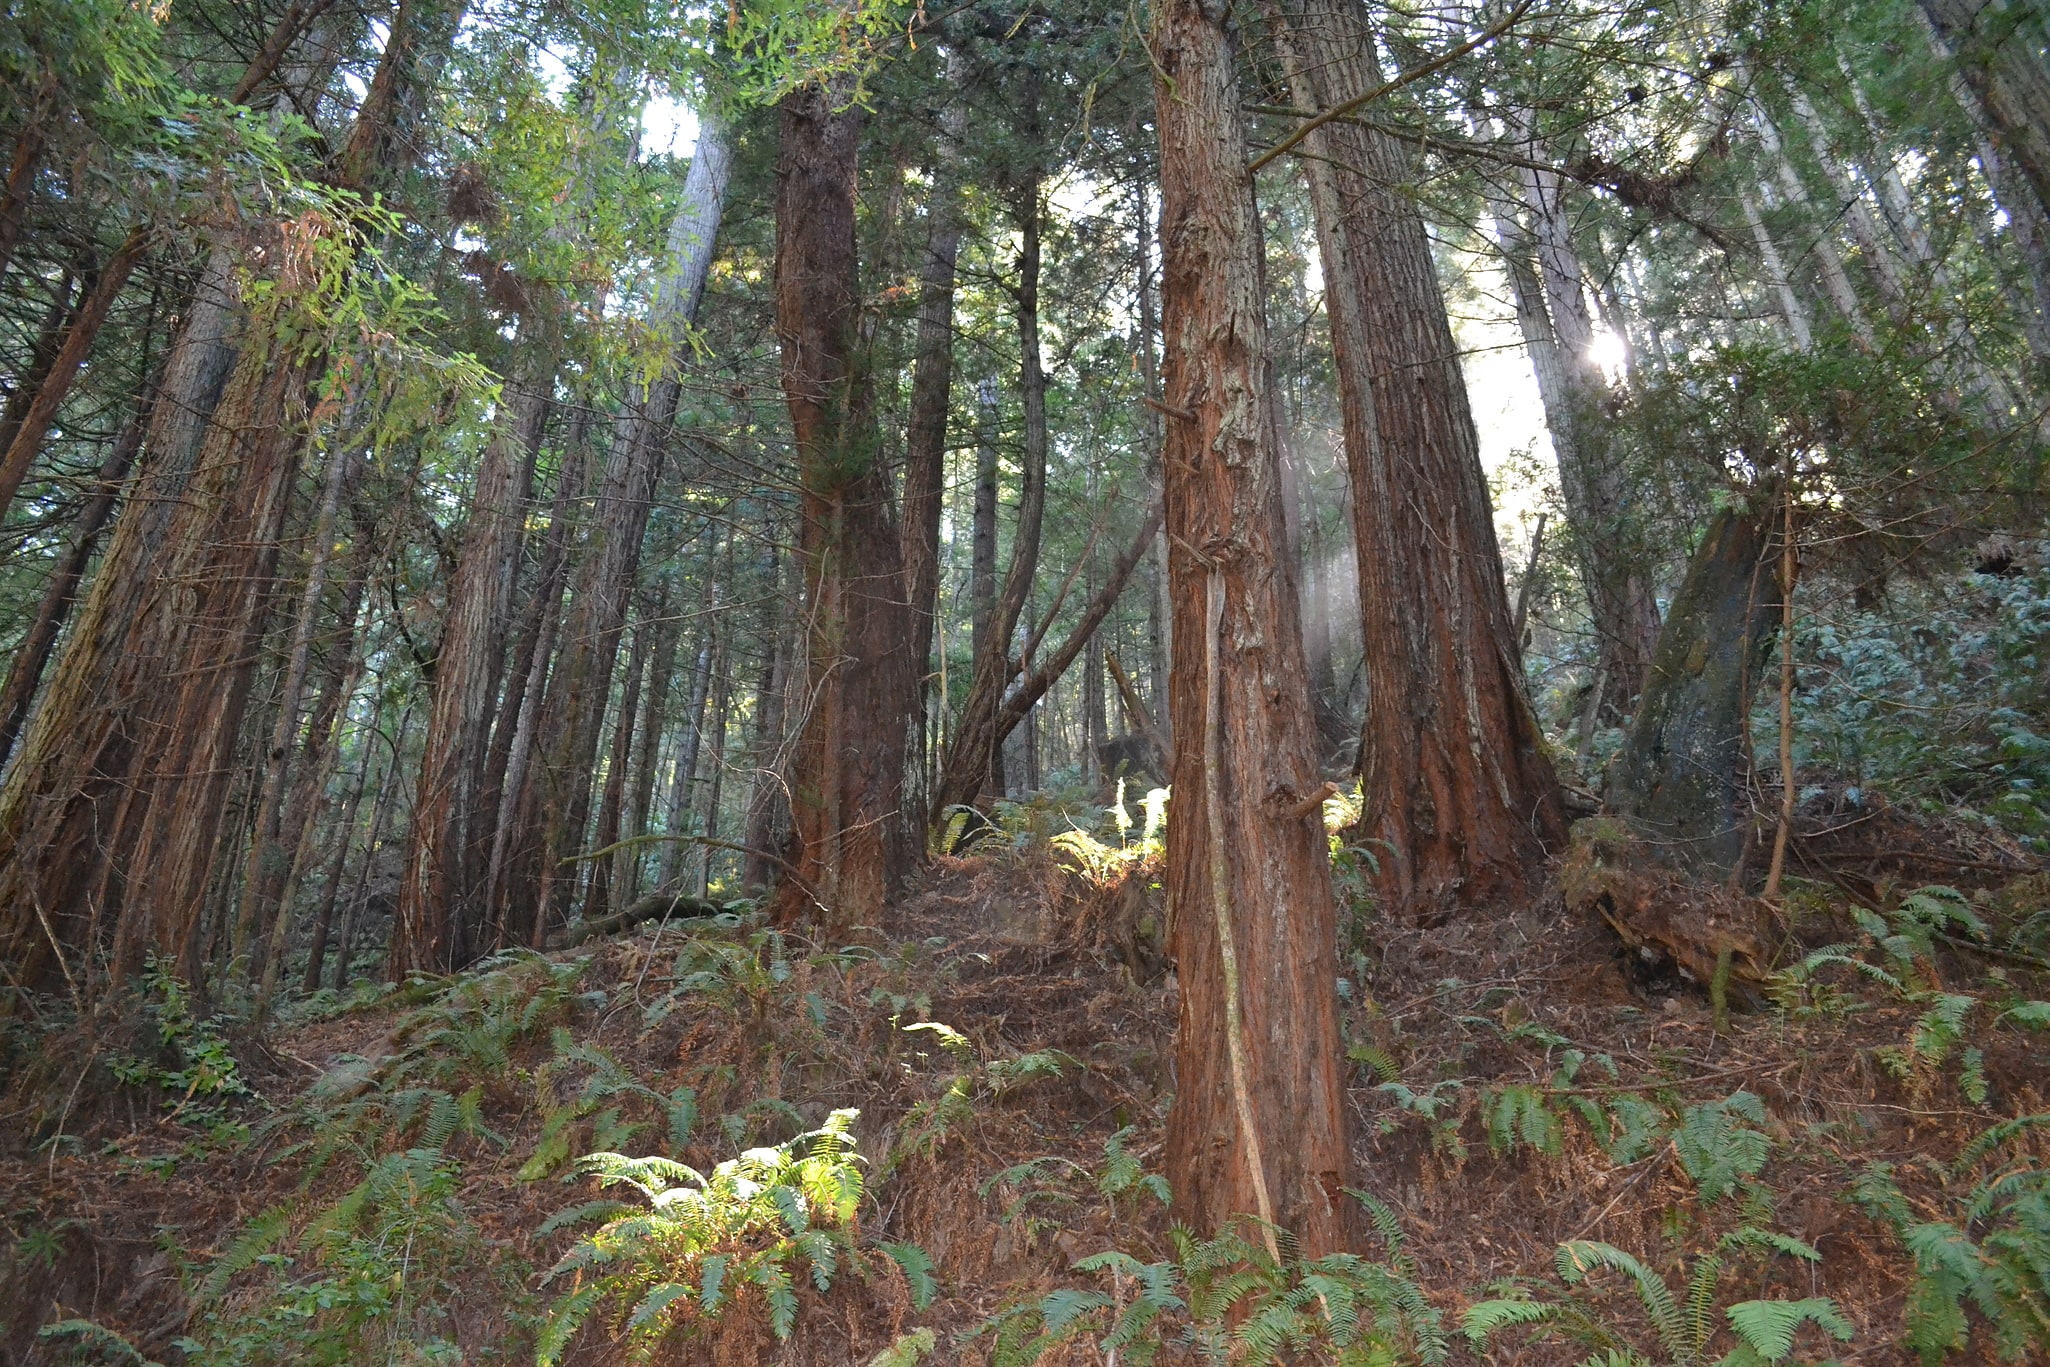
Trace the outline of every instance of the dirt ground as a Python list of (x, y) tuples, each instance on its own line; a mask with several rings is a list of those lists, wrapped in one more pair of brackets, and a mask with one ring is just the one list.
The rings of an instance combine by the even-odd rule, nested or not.
[[(1872, 1160), (1894, 1163), (1909, 1201), (1934, 1209), (1941, 1164), (1996, 1119), (2050, 1110), (2050, 1072), (2040, 1045), (2011, 1030), (1983, 1039), (1987, 1102), (1969, 1104), (1950, 1069), (1896, 1076), (1882, 1053), (1910, 1036), (1915, 1009), (1873, 995), (1846, 1012), (1734, 1011), (1719, 1025), (1706, 993), (1624, 951), (1613, 930), (1552, 897), (1516, 917), (1418, 928), (1367, 921), (1349, 926), (1344, 949), (1356, 1182), (1398, 1214), (1419, 1281), (1454, 1329), (1465, 1306), (1508, 1278), (1545, 1288), (1561, 1241), (1595, 1238), (1630, 1251), (1672, 1280), (1724, 1231), (1763, 1217), (1823, 1255), (1734, 1266), (1721, 1297), (1830, 1296), (1857, 1331), (1838, 1357), (1874, 1366), (1915, 1360), (1899, 1342), (1908, 1266), (1898, 1238), (1846, 1199), (1850, 1176)], [(873, 1182), (861, 1238), (916, 1241), (937, 1265), (941, 1296), (922, 1312), (887, 1264), (804, 1300), (794, 1337), (775, 1343), (759, 1314), (731, 1314), (706, 1336), (666, 1345), (658, 1361), (864, 1364), (912, 1325), (937, 1330), (932, 1362), (988, 1362), (992, 1336), (972, 1332), (1004, 1308), (1063, 1286), (1102, 1288), (1103, 1277), (1071, 1271), (1075, 1259), (1116, 1246), (1149, 1261), (1167, 1257), (1168, 1211), (1136, 1193), (1108, 1202), (1095, 1183), (1112, 1136), (1152, 1167), (1173, 1075), (1174, 984), (1148, 943), (1158, 898), (1144, 869), (1122, 886), (1096, 887), (1043, 852), (938, 860), (865, 950), (814, 955), (792, 940), (775, 974), (692, 992), (679, 987), (679, 954), (707, 931), (653, 927), (551, 956), (589, 959), (554, 1022), (656, 1091), (695, 1086), (701, 1121), (681, 1159), (705, 1170), (745, 1142), (775, 1142), (851, 1106)], [(344, 1156), (309, 1177), (309, 1157), (348, 1082), (407, 1050), (407, 1003), (395, 1000), (285, 1027), (238, 1051), (256, 1099), (236, 1104), (251, 1139), (209, 1141), (172, 1099), (106, 1087), (82, 1042), (69, 1062), (70, 1098), (45, 1075), (12, 1079), (0, 1188), (9, 1234), (0, 1357), (23, 1365), (64, 1360), (34, 1330), (55, 1317), (87, 1317), (123, 1334), (147, 1356), (178, 1363), (173, 1340), (192, 1331), (192, 1285), (255, 1217), (277, 1205), (299, 1218), (335, 1201), (363, 1171)], [(502, 1144), (462, 1132), (449, 1143), (479, 1253), (441, 1285), (445, 1333), (471, 1361), (530, 1360), (533, 1314), (561, 1289), (537, 1281), (577, 1236), (537, 1233), (549, 1215), (598, 1194), (591, 1177), (521, 1178), (547, 1121), (551, 1025), (449, 1085), (481, 1086), (481, 1114)], [(1705, 1206), (1669, 1142), (1630, 1163), (1613, 1163), (1573, 1104), (1635, 1095), (1678, 1109), (1745, 1090), (1766, 1103), (1773, 1149), (1754, 1193)], [(933, 1107), (961, 1066), (913, 1023), (940, 1021), (966, 1035), (982, 1063), (1059, 1050), (1058, 1071), (1002, 1086), (985, 1066), (967, 1113), (940, 1124)], [(1559, 1120), (1550, 1146), (1519, 1131), (1491, 1147), (1488, 1107), (1518, 1084), (1546, 1097)], [(1535, 1365), (1579, 1361), (1585, 1347), (1506, 1332), (1484, 1360)], [(2035, 969), (1960, 954), (1937, 967), (1956, 981), (1999, 967), (2025, 995), (2050, 995)], [(600, 1317), (578, 1336), (568, 1362), (624, 1361)], [(1798, 940), (1817, 945), (1854, 936), (1820, 897)], [(1627, 1330), (1645, 1322), (1619, 1283), (1595, 1296)], [(225, 1305), (254, 1306), (268, 1285), (259, 1269), (234, 1279)], [(1086, 1336), (1050, 1350), (1048, 1363), (1102, 1362)], [(583, 1153), (598, 1117), (571, 1126), (570, 1150)], [(661, 1149), (659, 1126), (641, 1131), (636, 1152)], [(1453, 1360), (1475, 1360), (1455, 1333)]]

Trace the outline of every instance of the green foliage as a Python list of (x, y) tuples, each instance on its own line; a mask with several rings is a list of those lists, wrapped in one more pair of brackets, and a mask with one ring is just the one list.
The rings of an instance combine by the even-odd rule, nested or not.
[(1117, 778), (1113, 803), (1105, 813), (1117, 832), (1115, 846), (1077, 825), (1051, 836), (1047, 844), (1069, 857), (1075, 870), (1096, 886), (1110, 886), (1121, 882), (1130, 872), (1155, 865), (1164, 852), (1164, 835), (1168, 789), (1156, 788), (1148, 791), (1141, 801), (1143, 821), (1140, 837), (1135, 841), (1130, 838), (1133, 819), (1126, 804), (1127, 778)]
[(1797, 765), (1842, 777), (1852, 801), (1863, 804), (1872, 789), (1927, 811), (1997, 823), (2041, 848), (2050, 834), (2050, 697), (2039, 663), (2050, 635), (2050, 571), (2039, 569), (2004, 579), (1975, 575), (1918, 589), (1918, 610), (1897, 614), (1860, 613), (1803, 623), (1798, 640), (1801, 657), (1816, 664), (1796, 694)]
[(179, 1342), (189, 1359), (230, 1367), (267, 1367), (301, 1363), (337, 1367), (371, 1361), (416, 1364), (460, 1362), (462, 1354), (443, 1327), (457, 1294), (454, 1277), (496, 1265), (506, 1282), (499, 1290), (515, 1308), (523, 1298), (515, 1274), (483, 1240), (458, 1201), (459, 1172), (437, 1149), (417, 1148), (386, 1155), (371, 1165), (359, 1182), (332, 1205), (316, 1212), (295, 1233), (290, 1209), (276, 1207), (254, 1220), (193, 1284), (192, 1299), (200, 1314), (196, 1336)]
[(886, 1348), (870, 1359), (867, 1367), (916, 1367), (935, 1347), (938, 1338), (932, 1328), (919, 1328), (900, 1335)]
[[(1565, 1294), (1555, 1299), (1535, 1300), (1521, 1287), (1504, 1288), (1514, 1293), (1474, 1304), (1463, 1318), (1462, 1331), (1476, 1349), (1485, 1348), (1493, 1336), (1506, 1329), (1535, 1327), (1541, 1332), (1560, 1333), (1596, 1351), (1587, 1363), (1647, 1363), (1661, 1361), (1684, 1367), (1704, 1361), (1720, 1328), (1715, 1312), (1717, 1290), (1731, 1253), (1782, 1254), (1814, 1262), (1821, 1256), (1812, 1247), (1783, 1234), (1746, 1225), (1723, 1237), (1713, 1251), (1697, 1256), (1683, 1292), (1677, 1297), (1665, 1279), (1628, 1251), (1595, 1240), (1560, 1244), (1555, 1257), (1557, 1275)], [(1809, 1321), (1840, 1342), (1851, 1338), (1851, 1327), (1829, 1299), (1809, 1298), (1798, 1300), (1751, 1300), (1728, 1305), (1722, 1315), (1739, 1346), (1720, 1361), (1728, 1367), (1747, 1367), (1783, 1361), (1792, 1353), (1796, 1330)], [(1621, 1273), (1650, 1326), (1659, 1358), (1631, 1345), (1628, 1334), (1589, 1293), (1589, 1276), (1601, 1272)]]
[[(594, 1115), (593, 1143), (608, 1150), (621, 1147), (644, 1126), (623, 1119), (618, 1106), (605, 1104), (616, 1099), (639, 1100), (664, 1118), (670, 1144), (678, 1149), (688, 1142), (697, 1120), (696, 1089), (682, 1084), (665, 1094), (640, 1082), (600, 1047), (576, 1044), (567, 1030), (558, 1027), (553, 1035), (554, 1055), (535, 1075), (536, 1094), (544, 1109), (542, 1130), (533, 1154), (518, 1172), (521, 1180), (534, 1181), (552, 1174), (570, 1158), (576, 1123)], [(579, 1073), (583, 1076), (565, 1100), (556, 1100), (563, 1078)]]
[[(799, 1313), (794, 1271), (801, 1266), (818, 1292), (827, 1291), (843, 1267), (860, 1272), (863, 1258), (854, 1241), (857, 1212), (864, 1188), (851, 1131), (857, 1112), (842, 1109), (822, 1127), (778, 1147), (753, 1149), (717, 1165), (709, 1176), (664, 1157), (630, 1158), (617, 1153), (592, 1153), (582, 1166), (605, 1184), (623, 1183), (640, 1191), (648, 1207), (614, 1217), (564, 1255), (547, 1275), (550, 1281), (573, 1273), (577, 1286), (555, 1303), (536, 1350), (543, 1367), (558, 1361), (576, 1330), (601, 1306), (613, 1306), (612, 1333), (638, 1351), (648, 1350), (675, 1331), (688, 1332), (725, 1313), (752, 1290), (761, 1294), (772, 1333), (787, 1339)], [(930, 1260), (901, 1243), (884, 1250), (926, 1304), (934, 1292)]]
[(1926, 1365), (1940, 1363), (1949, 1352), (1966, 1350), (1974, 1338), (1973, 1309), (1985, 1321), (1994, 1351), (2011, 1360), (2050, 1351), (2050, 1173), (2031, 1163), (1996, 1165), (1988, 1175), (1966, 1188), (1963, 1180), (2027, 1131), (2050, 1123), (2050, 1114), (2036, 1114), (2001, 1122), (1977, 1136), (1946, 1175), (1951, 1219), (1920, 1219), (1898, 1186), (1893, 1166), (1883, 1163), (1868, 1164), (1853, 1185), (1852, 1198), (1874, 1220), (1896, 1231), (1912, 1261), (1913, 1276), (1904, 1308), (1904, 1341)]
[(110, 1056), (110, 1070), (120, 1084), (169, 1093), (164, 1103), (174, 1116), (187, 1115), (211, 1128), (222, 1122), (225, 1104), (252, 1096), (216, 1018), (200, 1018), (193, 1012), (189, 990), (180, 978), (151, 955), (144, 976), (144, 1014), (154, 1035), (148, 1055), (117, 1053)]
[(1763, 1168), (1772, 1148), (1770, 1136), (1754, 1126), (1764, 1126), (1768, 1118), (1763, 1102), (1749, 1092), (1739, 1091), (1721, 1101), (1687, 1107), (1673, 1136), (1676, 1154), (1683, 1169), (1696, 1182), (1703, 1204), (1712, 1204), (1722, 1199), (1743, 1179), (1755, 1177)]
[(1120, 1197), (1141, 1192), (1152, 1195), (1163, 1207), (1171, 1202), (1171, 1194), (1166, 1179), (1158, 1174), (1146, 1172), (1137, 1158), (1126, 1149), (1125, 1142), (1134, 1131), (1134, 1127), (1126, 1126), (1113, 1133), (1105, 1142), (1105, 1164), (1098, 1181), (1098, 1188), (1115, 1209)]
[(1259, 1366), (1308, 1359), (1355, 1367), (1413, 1358), (1435, 1364), (1448, 1355), (1441, 1318), (1417, 1285), (1391, 1213), (1357, 1192), (1367, 1203), (1377, 1226), (1390, 1239), (1391, 1261), (1383, 1264), (1347, 1252), (1313, 1260), (1277, 1259), (1250, 1219), (1210, 1240), (1200, 1240), (1178, 1226), (1173, 1233), (1176, 1255), (1173, 1261), (1148, 1263), (1116, 1249), (1078, 1260), (1075, 1271), (1109, 1275), (1109, 1291), (1064, 1287), (1006, 1308), (974, 1331), (992, 1336), (991, 1367), (1026, 1367), (1058, 1344), (1090, 1333), (1103, 1353), (1145, 1367), (1173, 1340), (1194, 1349), (1205, 1361)]
[(977, 1104), (1009, 1095), (1039, 1080), (1059, 1077), (1078, 1064), (1072, 1057), (1058, 1050), (1033, 1051), (1020, 1056), (981, 1061), (972, 1040), (946, 1023), (927, 1020), (902, 1026), (905, 1033), (931, 1036), (940, 1046), (955, 1071), (941, 1077), (939, 1094), (921, 1098), (907, 1111), (898, 1137), (879, 1169), (878, 1177), (887, 1176), (912, 1156), (930, 1156), (975, 1114)]

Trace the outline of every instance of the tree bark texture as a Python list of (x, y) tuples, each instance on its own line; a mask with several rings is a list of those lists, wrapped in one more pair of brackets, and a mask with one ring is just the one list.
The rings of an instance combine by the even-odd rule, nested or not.
[[(242, 896), (234, 931), (234, 952), (251, 954), (249, 970), (253, 978), (262, 976), (270, 937), (260, 934), (276, 912), (298, 843), (284, 840), (286, 803), (295, 741), (299, 737), (301, 705), (313, 659), (316, 629), (326, 609), (324, 595), (337, 540), (336, 522), (357, 453), (349, 449), (332, 450), (310, 531), (307, 572), (281, 675), (272, 734), (262, 757), (262, 775), (256, 806), (254, 832), (246, 860)], [(354, 632), (353, 612), (348, 627)]]
[[(1031, 595), (1038, 568), (1044, 518), (1049, 440), (1045, 402), (1046, 383), (1041, 354), (1038, 298), (1041, 267), (1042, 186), (1036, 172), (1026, 176), (1016, 195), (1021, 238), (1017, 323), (1021, 349), (1020, 386), (1024, 420), (1020, 504), (1012, 542), (1012, 557), (1000, 591), (995, 595), (973, 664), (970, 683), (949, 743), (933, 808), (935, 815), (978, 800), (986, 792), (999, 790), (1003, 741), (1017, 721), (1002, 721), (1009, 684), (1023, 666), (1022, 657), (1015, 654), (1017, 629)], [(1017, 716), (1029, 715), (1030, 703)], [(1027, 782), (1036, 787), (1036, 773)]]
[(666, 268), (650, 307), (650, 325), (669, 349), (670, 363), (644, 391), (633, 395), (614, 430), (576, 573), (560, 653), (547, 691), (534, 776), (538, 794), (538, 868), (510, 888), (512, 923), (523, 928), (528, 944), (545, 944), (550, 926), (567, 919), (576, 882), (570, 861), (584, 846), (600, 733), (646, 527), (680, 391), (680, 366), (713, 259), (732, 159), (727, 130), (721, 118), (709, 113), (703, 120), (679, 207), (670, 224)]
[(880, 451), (860, 327), (855, 219), (859, 110), (842, 104), (834, 89), (811, 85), (787, 95), (781, 105), (775, 281), (783, 383), (791, 419), (801, 487), (799, 539), (810, 619), (805, 711), (799, 725), (792, 795), (795, 878), (786, 880), (779, 906), (786, 919), (803, 913), (805, 903), (832, 930), (875, 921), (913, 854), (901, 822), (909, 700), (917, 666), (911, 657), (901, 550), (889, 475)]
[[(1395, 141), (1358, 125), (1332, 121), (1310, 134), (1307, 166), (1318, 227), (1352, 494), (1369, 700), (1360, 749), (1365, 835), (1377, 842), (1379, 894), (1387, 911), (1413, 917), (1520, 902), (1531, 896), (1548, 853), (1564, 841), (1564, 814), (1539, 724), (1530, 709), (1471, 407), (1421, 214), (1396, 188), (1412, 175), (1409, 158)], [(1323, 109), (1363, 95), (1383, 82), (1358, 0), (1298, 0), (1278, 27), (1300, 106)]]
[[(286, 347), (269, 317), (251, 319), (237, 353), (226, 348), (236, 309), (225, 293), (233, 256), (216, 247), (157, 403), (148, 495), (121, 522), (67, 649), (0, 795), (0, 946), (26, 986), (65, 984), (78, 995), (104, 948), (115, 985), (137, 971), (154, 948), (189, 982), (200, 983), (204, 912), (237, 769), (236, 752), (271, 601), (280, 545), (306, 428), (308, 397), (326, 359), (317, 346)], [(358, 121), (389, 117), (400, 89), (419, 73), (421, 56), (453, 32), (455, 13), (404, 0)], [(344, 155), (339, 173), (345, 184), (361, 188), (378, 166), (375, 157)], [(291, 290), (280, 289), (270, 306), (294, 308)]]
[(80, 584), (107, 522), (111, 516), (143, 440), (150, 419), (148, 398), (108, 451), (93, 490), (75, 518), (70, 538), (46, 585), (35, 618), (15, 654), (4, 690), (0, 690), (0, 767), (10, 758), (46, 669), (58, 637), (76, 601)]
[(512, 388), (500, 426), (482, 454), (471, 494), (470, 513), (444, 618), (404, 874), (399, 890), (391, 953), (406, 968), (453, 970), (483, 924), (492, 823), (480, 800), (489, 777), (486, 759), (529, 491), (523, 486), (545, 427), (556, 371), (553, 349), (524, 318), (521, 325), (524, 373)]
[(1248, 1213), (1291, 1231), (1303, 1256), (1314, 1258), (1349, 1246), (1348, 1157), (1336, 1006), (1335, 909), (1325, 846), (1313, 732), (1295, 586), (1281, 554), (1284, 532), (1266, 367), (1262, 239), (1223, 9), (1195, 0), (1165, 0), (1154, 7), (1152, 36), (1161, 160), (1166, 407), (1164, 478), (1173, 608), (1174, 657), (1170, 687), (1176, 754), (1166, 873), (1171, 945), (1181, 983), (1175, 1091), (1165, 1159), (1178, 1216), (1205, 1235)]
[(1725, 879), (1744, 859), (1748, 821), (1749, 701), (1768, 659), (1779, 615), (1780, 589), (1764, 519), (1728, 510), (1716, 514), (1689, 562), (1687, 573), (1670, 609), (1644, 693), (1624, 747), (1610, 768), (1607, 802), (1667, 864), (1717, 880)]

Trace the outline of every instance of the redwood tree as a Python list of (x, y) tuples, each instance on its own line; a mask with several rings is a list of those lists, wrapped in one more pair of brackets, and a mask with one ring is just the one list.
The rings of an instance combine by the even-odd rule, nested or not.
[[(1385, 908), (1412, 915), (1526, 899), (1564, 831), (1557, 783), (1523, 687), (1521, 664), (1471, 408), (1421, 213), (1396, 188), (1409, 173), (1408, 156), (1392, 138), (1362, 125), (1333, 121), (1310, 133), (1305, 160), (1317, 225), (1350, 477), (1369, 699), (1360, 753), (1365, 831), (1379, 853), (1378, 886)], [(1271, 10), (1298, 104), (1326, 110), (1383, 84), (1359, 0), (1300, 0)]]
[(797, 456), (800, 497), (798, 546), (805, 575), (808, 674), (792, 773), (792, 866), (779, 902), (784, 917), (813, 913), (837, 929), (875, 920), (914, 855), (900, 816), (914, 671), (900, 540), (889, 473), (881, 454), (862, 336), (855, 217), (860, 111), (831, 86), (812, 82), (783, 98), (780, 111), (775, 284), (783, 383)]
[(1247, 1213), (1291, 1231), (1305, 1257), (1333, 1253), (1348, 1243), (1347, 1144), (1336, 1008), (1335, 909), (1327, 860), (1297, 596), (1287, 562), (1267, 358), (1261, 231), (1223, 9), (1198, 0), (1161, 0), (1151, 33), (1161, 154), (1166, 435), (1164, 470), (1174, 642), (1170, 695), (1176, 745), (1166, 871), (1171, 944), (1181, 984), (1175, 1095), (1165, 1157), (1179, 1217), (1204, 1233)]

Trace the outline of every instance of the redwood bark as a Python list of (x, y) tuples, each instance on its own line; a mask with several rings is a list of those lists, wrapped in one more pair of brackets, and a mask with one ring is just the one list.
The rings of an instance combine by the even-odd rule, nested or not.
[(911, 657), (901, 547), (888, 471), (881, 455), (861, 325), (855, 215), (860, 113), (834, 89), (811, 84), (783, 98), (777, 204), (776, 296), (784, 391), (791, 416), (800, 490), (799, 540), (810, 615), (808, 705), (798, 738), (792, 797), (795, 877), (786, 880), (778, 904), (782, 917), (815, 916), (830, 932), (875, 922), (912, 859), (901, 821), (909, 702), (917, 666)]
[[(1395, 141), (1362, 126), (1333, 121), (1310, 133), (1306, 163), (1320, 243), (1351, 487), (1369, 700), (1360, 749), (1364, 834), (1376, 843), (1378, 892), (1385, 910), (1411, 918), (1526, 901), (1542, 879), (1545, 855), (1564, 840), (1558, 785), (1524, 689), (1521, 660), (1471, 409), (1421, 213), (1396, 188), (1412, 175), (1408, 156)], [(1326, 109), (1365, 94), (1383, 82), (1358, 0), (1297, 0), (1276, 28), (1300, 106)]]
[[(205, 906), (236, 775), (236, 749), (271, 599), (280, 544), (321, 354), (289, 348), (268, 319), (254, 319), (236, 356), (219, 344), (232, 313), (201, 299), (169, 367), (153, 428), (152, 499), (123, 519), (68, 647), (0, 795), (0, 947), (27, 986), (64, 985), (82, 999), (104, 946), (115, 985), (137, 971), (153, 947), (197, 988), (201, 981)], [(373, 84), (396, 90), (417, 76), (421, 57), (454, 32), (454, 11), (402, 0)], [(360, 157), (343, 160), (345, 180), (360, 188), (377, 163)], [(207, 272), (225, 286), (232, 260), (220, 247)], [(363, 118), (383, 117), (394, 98), (365, 101)], [(227, 373), (219, 402), (208, 402), (215, 371)], [(292, 308), (289, 291), (279, 291), (272, 307)]]
[(528, 944), (544, 945), (551, 926), (567, 918), (576, 883), (572, 860), (584, 846), (602, 720), (652, 502), (680, 392), (679, 362), (710, 272), (732, 156), (724, 122), (709, 110), (704, 117), (679, 208), (671, 223), (665, 271), (650, 307), (650, 325), (669, 348), (671, 359), (654, 381), (632, 396), (614, 432), (590, 521), (589, 541), (577, 570), (561, 655), (548, 690), (539, 769), (539, 868), (512, 890), (515, 924), (525, 923)]
[(78, 588), (141, 445), (149, 420), (150, 399), (145, 397), (141, 410), (132, 418), (103, 461), (94, 490), (77, 515), (69, 543), (47, 583), (35, 619), (16, 652), (4, 690), (0, 690), (0, 767), (11, 755), (59, 635), (77, 597)]
[(1281, 555), (1284, 533), (1269, 389), (1261, 232), (1223, 9), (1197, 0), (1166, 0), (1155, 6), (1151, 39), (1161, 151), (1165, 405), (1177, 414), (1167, 422), (1164, 475), (1175, 645), (1170, 690), (1177, 746), (1166, 870), (1171, 945), (1181, 985), (1175, 1094), (1165, 1156), (1178, 1217), (1203, 1234), (1247, 1213), (1281, 1226), (1310, 1259), (1349, 1247), (1352, 1220), (1342, 1191), (1349, 1167), (1336, 1007), (1335, 911), (1319, 804), (1304, 801), (1319, 788), (1296, 590)]
[[(715, 543), (706, 560), (705, 619), (702, 623), (686, 714), (686, 728), (679, 742), (665, 813), (665, 833), (672, 835), (685, 834), (694, 793), (710, 687), (718, 646), (720, 618), (720, 582)], [(679, 869), (687, 864), (687, 849), (681, 841), (665, 842), (659, 867), (657, 889), (674, 893)]]
[(254, 835), (246, 859), (243, 892), (232, 941), (233, 952), (250, 954), (250, 977), (263, 978), (271, 938), (260, 930), (281, 913), (281, 898), (298, 842), (283, 840), (288, 779), (294, 745), (300, 730), (300, 707), (313, 658), (314, 634), (326, 606), (323, 600), (337, 536), (335, 525), (356, 452), (340, 448), (332, 452), (311, 530), (307, 576), (284, 665), (272, 734), (265, 755), (256, 807)]

